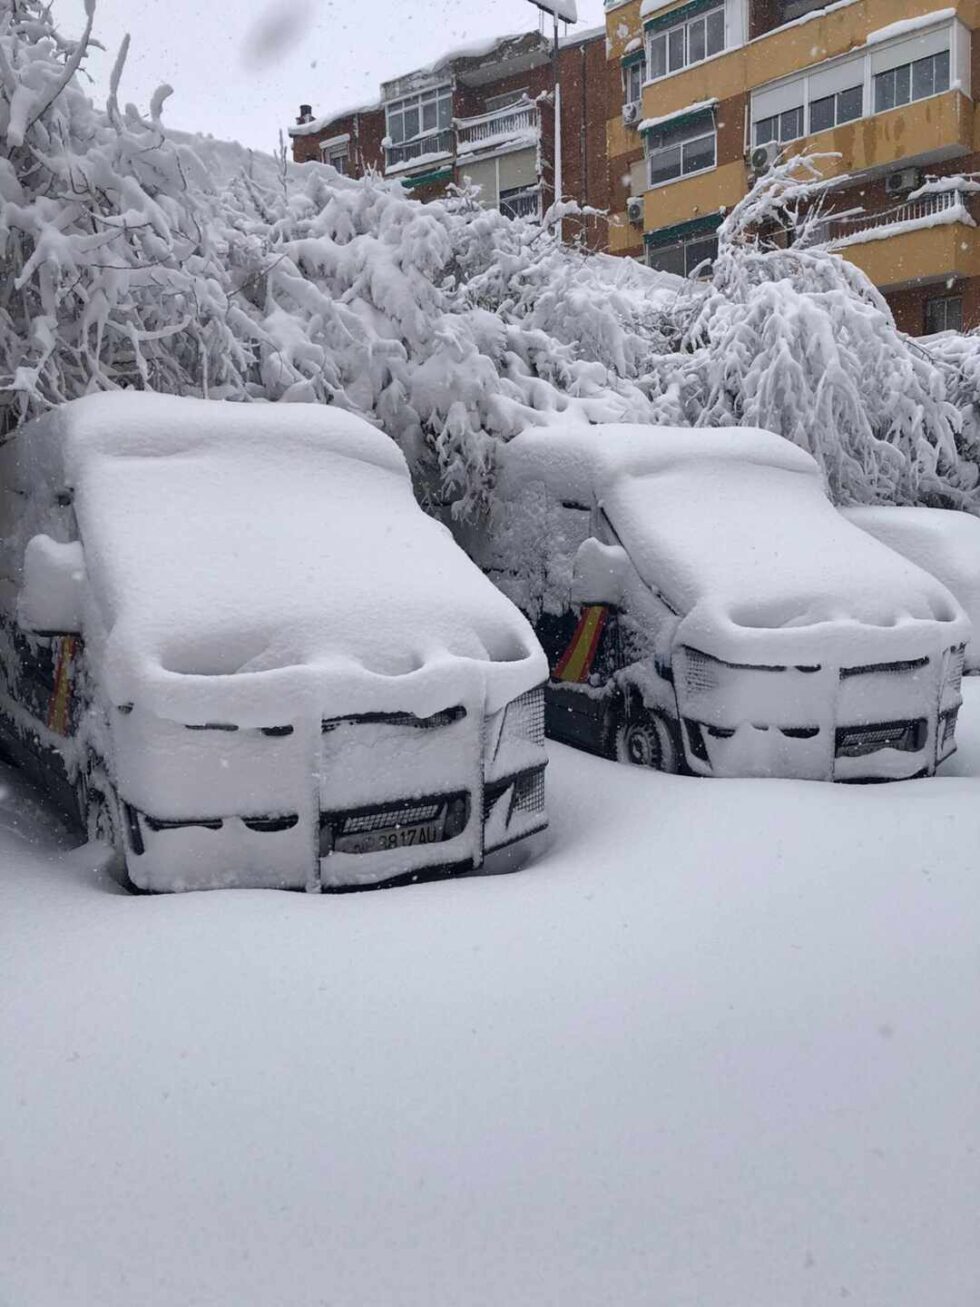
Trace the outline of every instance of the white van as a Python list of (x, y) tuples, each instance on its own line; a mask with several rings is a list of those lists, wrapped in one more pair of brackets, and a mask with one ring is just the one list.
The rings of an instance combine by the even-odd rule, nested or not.
[(0, 747), (36, 776), (90, 832), (110, 842), (134, 885), (150, 890), (248, 886), (341, 889), (476, 869), (490, 853), (544, 828), (543, 655), (527, 622), (416, 504), (404, 458), (390, 440), (359, 418), (323, 406), (239, 404), (117, 392), (78, 399), (21, 428), (0, 450)]
[(973, 632), (966, 649), (965, 669), (970, 674), (980, 673), (980, 529), (980, 518), (964, 511), (914, 506), (859, 506), (842, 510), (848, 520), (937, 578), (956, 598), (971, 621)]
[(490, 528), (468, 542), (475, 557), (532, 621), (550, 662), (546, 718), (548, 732), (557, 739), (632, 762), (707, 776), (768, 776), (850, 781), (896, 779), (930, 774), (953, 751), (968, 621), (953, 596), (936, 580), (844, 520), (827, 500), (815, 460), (780, 436), (754, 429), (674, 429), (618, 425), (556, 426), (526, 430), (501, 450), (497, 509)]

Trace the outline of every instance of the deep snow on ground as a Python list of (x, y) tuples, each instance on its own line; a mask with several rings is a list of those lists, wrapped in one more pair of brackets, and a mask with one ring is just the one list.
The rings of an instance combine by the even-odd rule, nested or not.
[(6, 1307), (474, 1306), (813, 1307), (849, 1300), (864, 1307), (959, 1307), (980, 1297), (976, 1212), (980, 1159), (978, 803), (980, 683), (970, 682), (958, 756), (937, 780), (858, 788), (787, 782), (698, 781), (635, 771), (554, 746), (550, 777), (551, 849), (524, 873), (337, 898), (250, 891), (134, 899), (114, 890), (7, 773), (0, 808), (0, 1302)]

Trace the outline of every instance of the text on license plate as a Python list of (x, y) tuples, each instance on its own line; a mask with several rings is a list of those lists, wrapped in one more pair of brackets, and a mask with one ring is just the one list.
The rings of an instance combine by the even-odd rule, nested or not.
[(340, 836), (336, 839), (335, 848), (337, 852), (358, 853), (369, 853), (407, 847), (420, 846), (442, 841), (442, 822), (431, 822)]

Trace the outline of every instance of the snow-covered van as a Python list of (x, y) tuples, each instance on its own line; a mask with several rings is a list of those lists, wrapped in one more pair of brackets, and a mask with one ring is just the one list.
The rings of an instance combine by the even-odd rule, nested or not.
[(980, 673), (980, 518), (964, 511), (914, 506), (859, 506), (841, 510), (850, 521), (934, 576), (956, 597), (972, 623), (972, 639), (967, 643), (965, 665), (967, 673)]
[(549, 734), (567, 742), (636, 763), (708, 776), (766, 776), (855, 781), (928, 776), (953, 750), (968, 622), (955, 598), (932, 577), (846, 521), (829, 503), (814, 459), (781, 437), (755, 429), (687, 430), (624, 425), (554, 426), (523, 431), (500, 452), (494, 529), (482, 534), (473, 554), (533, 622), (551, 663), (545, 715)]
[(544, 828), (543, 655), (527, 621), (416, 503), (404, 458), (385, 435), (349, 413), (307, 404), (240, 404), (118, 392), (78, 399), (23, 427), (0, 450), (0, 745), (16, 762), (31, 770), (89, 830), (113, 845), (133, 884), (151, 890), (244, 886), (339, 889), (477, 868), (488, 854)]

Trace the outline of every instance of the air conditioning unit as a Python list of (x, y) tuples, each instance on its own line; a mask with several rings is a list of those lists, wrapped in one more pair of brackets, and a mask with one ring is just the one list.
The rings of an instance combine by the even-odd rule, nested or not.
[(758, 146), (751, 150), (749, 160), (751, 171), (757, 175), (761, 175), (768, 171), (777, 161), (781, 152), (781, 145), (777, 142), (773, 141)]
[(885, 191), (888, 196), (895, 196), (908, 193), (919, 188), (922, 183), (922, 177), (919, 169), (910, 167), (890, 174), (885, 178)]
[(640, 116), (641, 105), (637, 102), (628, 102), (623, 105), (622, 112), (622, 117), (625, 124), (635, 124)]
[(644, 202), (641, 196), (627, 198), (627, 216), (630, 223), (636, 225), (642, 225), (644, 216)]

